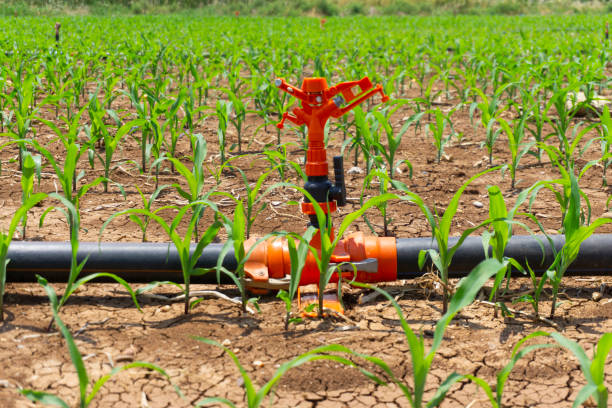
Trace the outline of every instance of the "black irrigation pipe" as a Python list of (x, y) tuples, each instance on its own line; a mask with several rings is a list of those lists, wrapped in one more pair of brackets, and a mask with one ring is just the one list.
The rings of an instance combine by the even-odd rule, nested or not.
[[(112, 272), (131, 282), (149, 282), (159, 280), (180, 280), (180, 264), (178, 255), (173, 245), (164, 243), (113, 243), (81, 242), (78, 254), (79, 262), (89, 256), (82, 274), (97, 272)], [(22, 241), (12, 241), (8, 255), (10, 259), (8, 266), (7, 280), (14, 282), (36, 282), (35, 274), (39, 274), (51, 281), (60, 282), (67, 282), (71, 256), (71, 250), (69, 242)], [(595, 234), (583, 242), (578, 257), (567, 272), (568, 275), (612, 275), (612, 234)], [(527, 262), (536, 271), (540, 273), (554, 260), (553, 252), (547, 240), (542, 236), (513, 236), (506, 249), (506, 256), (513, 257), (523, 265)], [(418, 267), (418, 254), (423, 249), (436, 248), (435, 242), (428, 238), (397, 238), (397, 247), (398, 279), (411, 279), (422, 275), (427, 268), (421, 272)], [(454, 255), (449, 275), (458, 277), (466, 274), (484, 258), (484, 252), (481, 237), (468, 237)], [(206, 247), (198, 263), (198, 267), (214, 267), (221, 252), (223, 244), (215, 243)], [(209, 283), (216, 282), (215, 272), (200, 276), (192, 277), (192, 282)], [(226, 254), (223, 264), (229, 271), (235, 269), (236, 261), (232, 250)], [(562, 235), (551, 236), (558, 251), (565, 241)], [(451, 238), (451, 246), (458, 239)]]
[[(568, 269), (565, 275), (585, 275), (612, 276), (612, 234), (594, 234), (582, 243), (578, 256)], [(538, 275), (544, 272), (554, 261), (554, 253), (547, 239), (543, 235), (529, 236), (517, 236), (511, 238), (505, 250), (505, 256), (516, 259), (525, 268), (527, 263)], [(410, 279), (420, 276), (424, 273), (418, 269), (418, 254), (421, 249), (437, 248), (436, 244), (429, 238), (415, 238), (403, 239), (399, 238), (397, 242), (398, 264), (398, 279)], [(464, 276), (486, 257), (480, 236), (471, 236), (466, 239), (455, 253), (450, 266), (449, 275), (456, 277)], [(551, 235), (553, 243), (557, 251), (561, 250), (566, 238), (562, 235)], [(449, 247), (455, 244), (458, 238), (450, 238)]]

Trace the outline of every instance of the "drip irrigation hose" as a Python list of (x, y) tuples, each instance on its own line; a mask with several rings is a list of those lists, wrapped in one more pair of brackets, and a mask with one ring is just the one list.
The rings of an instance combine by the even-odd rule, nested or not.
[[(162, 280), (181, 281), (181, 268), (177, 251), (171, 243), (112, 243), (82, 242), (79, 246), (78, 257), (79, 263), (88, 256), (82, 275), (97, 272), (111, 272), (131, 282), (148, 282)], [(37, 273), (51, 281), (67, 282), (71, 256), (70, 242), (12, 241), (8, 253), (9, 260), (7, 280), (13, 282), (35, 282)], [(579, 255), (567, 271), (567, 275), (609, 275), (612, 268), (612, 234), (594, 234), (582, 243)], [(524, 266), (527, 262), (537, 273), (542, 273), (554, 260), (552, 249), (544, 236), (513, 236), (506, 247), (506, 256), (514, 258)], [(397, 250), (397, 279), (409, 279), (421, 276), (428, 268), (418, 269), (419, 251), (437, 247), (431, 238), (398, 238), (396, 242)], [(481, 238), (474, 236), (466, 239), (454, 255), (449, 272), (450, 276), (460, 277), (468, 273), (485, 257)], [(223, 244), (215, 243), (207, 246), (197, 264), (198, 267), (211, 268), (216, 266)], [(235, 270), (237, 261), (231, 248), (221, 264), (230, 271)], [(216, 274), (214, 272), (192, 277), (193, 283), (216, 283)], [(552, 236), (556, 250), (560, 250), (564, 242), (563, 235)], [(456, 243), (457, 238), (451, 238), (450, 247)], [(230, 282), (222, 279), (222, 283)]]

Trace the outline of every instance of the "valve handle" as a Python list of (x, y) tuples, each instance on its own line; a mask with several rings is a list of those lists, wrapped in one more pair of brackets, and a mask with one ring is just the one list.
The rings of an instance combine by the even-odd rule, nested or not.
[(342, 155), (333, 157), (333, 164), (335, 180), (335, 184), (330, 191), (331, 198), (335, 200), (338, 206), (346, 206), (346, 191), (344, 174), (343, 157)]

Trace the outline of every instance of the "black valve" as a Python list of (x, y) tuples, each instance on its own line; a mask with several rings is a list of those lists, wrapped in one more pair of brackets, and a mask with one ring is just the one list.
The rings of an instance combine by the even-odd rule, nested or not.
[(333, 156), (333, 164), (335, 180), (334, 186), (330, 190), (330, 198), (336, 201), (338, 206), (346, 206), (346, 191), (344, 175), (343, 156)]

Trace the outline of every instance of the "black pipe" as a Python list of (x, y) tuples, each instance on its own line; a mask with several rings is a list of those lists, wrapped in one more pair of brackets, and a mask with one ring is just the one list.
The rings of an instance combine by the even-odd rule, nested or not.
[[(594, 234), (583, 242), (576, 260), (571, 265), (567, 272), (568, 275), (610, 275), (612, 270), (612, 234)], [(543, 272), (554, 262), (554, 253), (547, 239), (542, 235), (534, 236), (513, 236), (506, 247), (505, 256), (516, 259), (525, 269), (527, 264), (539, 275)], [(410, 279), (420, 276), (424, 273), (418, 269), (418, 256), (421, 249), (437, 248), (436, 242), (430, 238), (399, 238), (397, 243), (398, 279)], [(481, 237), (477, 236), (472, 236), (467, 238), (453, 256), (449, 271), (450, 276), (458, 277), (466, 275), (481, 261), (486, 258)], [(551, 236), (556, 251), (560, 251), (565, 241), (564, 235)], [(449, 248), (457, 242), (458, 237), (451, 237), (449, 241)], [(427, 271), (427, 266), (422, 269)]]
[[(161, 280), (180, 281), (181, 263), (174, 245), (166, 243), (114, 243), (80, 242), (76, 260), (80, 262), (88, 257), (81, 275), (99, 272), (111, 272), (131, 282), (148, 282)], [(7, 255), (10, 260), (7, 272), (7, 281), (24, 282), (36, 281), (35, 275), (39, 274), (52, 282), (67, 282), (71, 260), (71, 247), (69, 242), (21, 241), (12, 241)], [(204, 268), (215, 267), (222, 250), (223, 244), (212, 243), (206, 247), (196, 266)], [(193, 276), (191, 281), (195, 283), (216, 283), (216, 273), (210, 273), (198, 276)], [(237, 266), (232, 247), (226, 255), (222, 265), (232, 272)], [(193, 254), (195, 245), (190, 247)]]
[[(82, 275), (97, 272), (112, 272), (131, 282), (149, 282), (159, 280), (181, 281), (180, 273), (181, 269), (177, 251), (172, 244), (162, 243), (110, 243), (80, 242), (77, 260), (81, 261), (88, 256)], [(22, 241), (12, 241), (8, 254), (10, 261), (8, 265), (7, 280), (14, 282), (30, 282), (36, 280), (35, 275), (39, 274), (51, 281), (62, 282), (67, 281), (71, 255), (71, 248), (68, 242)], [(567, 275), (610, 275), (612, 260), (612, 234), (595, 234), (582, 243), (579, 255), (567, 271)], [(554, 261), (553, 252), (547, 240), (542, 236), (513, 236), (506, 249), (506, 256), (514, 258), (525, 266), (527, 261), (534, 271), (541, 273)], [(431, 238), (398, 238), (397, 243), (398, 279), (411, 279), (422, 275), (428, 268), (418, 269), (418, 255), (421, 250), (437, 247)], [(450, 276), (464, 276), (485, 258), (481, 237), (474, 236), (467, 238), (454, 255), (449, 272)], [(197, 264), (198, 267), (209, 268), (216, 266), (223, 244), (210, 244), (205, 249)], [(236, 261), (231, 248), (223, 260), (223, 266), (231, 271), (236, 269)], [(209, 283), (216, 283), (216, 273), (210, 273), (193, 277), (192, 282)], [(556, 250), (560, 250), (564, 242), (563, 235), (552, 236)], [(450, 238), (450, 246), (454, 245), (458, 238)]]

